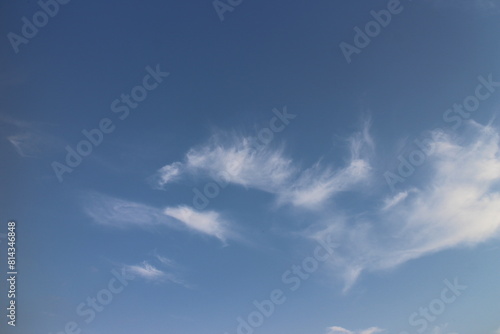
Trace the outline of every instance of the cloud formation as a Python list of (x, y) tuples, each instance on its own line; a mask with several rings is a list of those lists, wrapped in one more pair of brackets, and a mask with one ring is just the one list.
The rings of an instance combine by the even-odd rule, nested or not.
[(226, 227), (227, 223), (223, 220), (217, 212), (213, 211), (205, 211), (201, 212), (187, 206), (181, 206), (177, 207), (170, 207), (165, 209), (164, 213), (168, 216), (172, 217), (186, 225), (189, 228), (195, 231), (216, 237), (223, 241), (224, 241), (228, 233), (228, 229)]
[(177, 271), (177, 265), (171, 260), (156, 253), (153, 260), (157, 265), (150, 264), (150, 261), (144, 261), (139, 264), (131, 265), (122, 265), (122, 271), (129, 274), (143, 279), (148, 282), (157, 283), (174, 283), (190, 289), (190, 285), (185, 282), (179, 275)]
[(364, 330), (356, 331), (351, 331), (341, 327), (335, 326), (327, 328), (326, 334), (372, 334), (384, 332), (384, 330), (376, 327), (372, 327)]
[[(307, 238), (325, 240), (327, 235), (333, 235), (334, 241), (338, 246), (330, 264), (340, 273), (345, 282), (345, 292), (349, 289), (363, 272), (391, 269), (413, 259), (454, 247), (472, 246), (499, 235), (500, 227), (500, 136), (497, 129), (490, 125), (482, 125), (469, 121), (464, 128), (465, 135), (440, 132), (431, 134), (433, 148), (426, 160), (426, 175), (397, 194), (391, 194), (386, 187), (378, 189), (371, 163), (376, 158), (374, 141), (369, 134), (369, 122), (365, 122), (363, 129), (349, 139), (350, 156), (344, 167), (335, 167), (319, 162), (305, 169), (285, 155), (282, 147), (262, 147), (254, 149), (250, 138), (238, 136), (214, 136), (206, 144), (188, 151), (184, 162), (175, 162), (158, 170), (158, 186), (164, 186), (187, 175), (209, 178), (222, 177), (225, 182), (273, 194), (277, 203), (315, 212), (315, 218), (301, 234)], [(200, 211), (184, 205), (160, 209), (142, 204), (110, 198), (96, 200), (87, 213), (102, 225), (123, 226), (137, 226), (166, 225), (172, 228), (181, 228), (217, 238), (224, 242), (232, 233), (228, 223), (215, 211)], [(325, 205), (347, 190), (370, 198), (370, 206), (354, 200), (342, 207)]]
[(199, 211), (187, 206), (169, 207), (162, 209), (154, 207), (144, 204), (120, 199), (97, 193), (86, 194), (84, 201), (84, 212), (97, 223), (105, 226), (117, 228), (129, 228), (133, 227), (144, 228), (149, 228), (159, 226), (166, 226), (170, 228), (187, 230), (218, 238), (222, 241), (235, 234), (230, 232), (229, 223), (218, 213), (214, 211)]
[(125, 271), (145, 279), (153, 281), (162, 279), (165, 275), (164, 271), (159, 270), (145, 261), (139, 265), (132, 265), (124, 266)]
[(366, 120), (361, 131), (349, 138), (350, 158), (345, 167), (335, 168), (330, 165), (318, 162), (311, 167), (303, 170), (291, 158), (286, 156), (283, 147), (258, 146), (253, 138), (234, 134), (220, 133), (213, 135), (208, 142), (199, 147), (190, 149), (186, 154), (183, 162), (175, 162), (165, 166), (158, 170), (155, 176), (154, 188), (164, 188), (168, 183), (179, 179), (181, 175), (194, 175), (212, 179), (223, 184), (233, 184), (262, 191), (276, 195), (277, 202), (310, 209), (317, 208), (338, 193), (352, 189), (358, 184), (368, 178), (371, 169), (367, 152), (371, 152), (374, 148), (373, 141), (369, 134), (370, 122)]
[(153, 177), (153, 186), (158, 189), (162, 189), (167, 184), (179, 179), (181, 174), (182, 164), (178, 162), (163, 167), (158, 171), (157, 175)]
[(140, 203), (120, 199), (98, 193), (91, 193), (85, 195), (84, 202), (84, 211), (89, 216), (97, 223), (105, 226), (121, 228), (134, 227), (149, 227), (163, 224), (170, 225), (170, 219), (164, 215), (160, 209)]
[(498, 131), (490, 126), (484, 126), (469, 121), (467, 139), (461, 139), (456, 135), (449, 135), (436, 136), (435, 149), (429, 158), (429, 163), (432, 169), (426, 180), (408, 190), (386, 198), (380, 208), (353, 217), (334, 220), (330, 220), (322, 232), (313, 234), (313, 238), (322, 238), (336, 227), (336, 237), (340, 243), (334, 265), (343, 269), (347, 287), (353, 284), (361, 272), (388, 269), (393, 268), (409, 260), (450, 248), (464, 246), (472, 246), (499, 235), (500, 227), (500, 137)]
[(159, 179), (158, 186), (165, 186), (168, 182), (173, 180), (170, 176), (172, 170), (176, 170), (176, 175), (183, 174), (192, 174), (219, 179), (229, 183), (273, 193), (278, 191), (295, 172), (292, 166), (292, 161), (284, 156), (282, 148), (275, 149), (265, 148), (259, 148), (254, 138), (220, 133), (211, 137), (207, 143), (197, 148), (190, 149), (186, 154), (184, 162), (175, 162), (160, 169), (157, 173)]
[(26, 158), (34, 158), (55, 150), (58, 147), (63, 146), (63, 142), (54, 136), (49, 134), (43, 129), (48, 124), (31, 123), (16, 119), (4, 114), (0, 114), (0, 128), (10, 134), (4, 137), (15, 149), (19, 156)]

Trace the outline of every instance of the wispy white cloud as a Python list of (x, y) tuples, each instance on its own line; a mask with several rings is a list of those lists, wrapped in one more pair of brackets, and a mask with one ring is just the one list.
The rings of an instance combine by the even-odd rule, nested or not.
[(335, 169), (331, 166), (323, 165), (318, 162), (313, 166), (301, 172), (297, 178), (286, 187), (279, 195), (279, 202), (289, 202), (297, 207), (318, 208), (328, 200), (337, 194), (346, 191), (354, 189), (356, 185), (363, 181), (368, 181), (371, 172), (370, 157), (374, 153), (375, 145), (370, 133), (371, 122), (369, 118), (365, 118), (362, 122), (362, 127), (360, 131), (353, 134), (348, 140), (350, 152), (350, 158), (345, 167)]
[[(120, 228), (128, 228), (132, 227), (149, 228), (162, 225), (177, 229), (185, 228), (195, 232), (215, 237), (223, 241), (227, 240), (228, 237), (236, 235), (230, 231), (228, 222), (224, 220), (220, 214), (214, 211), (198, 211), (187, 206), (171, 207), (161, 209), (140, 203), (120, 199), (97, 193), (86, 194), (83, 207), (86, 214), (92, 218), (97, 223), (106, 226)], [(164, 258), (163, 261), (168, 262), (168, 259)]]
[(161, 188), (182, 174), (190, 174), (210, 177), (225, 184), (230, 183), (275, 194), (278, 202), (282, 204), (289, 203), (295, 206), (314, 208), (318, 207), (336, 194), (353, 188), (360, 182), (367, 179), (371, 169), (367, 153), (374, 149), (374, 143), (369, 133), (370, 121), (364, 121), (362, 129), (348, 140), (351, 156), (345, 167), (338, 168), (318, 162), (311, 167), (303, 170), (290, 158), (285, 155), (283, 147), (259, 146), (255, 142), (254, 138), (231, 134), (219, 133), (212, 136), (207, 144), (188, 150), (184, 162), (178, 162), (162, 167), (156, 174), (156, 187)]
[(393, 196), (389, 197), (384, 200), (384, 205), (382, 209), (384, 211), (389, 209), (398, 204), (406, 199), (411, 192), (416, 191), (413, 189), (410, 190), (402, 191)]
[(21, 157), (28, 158), (34, 158), (55, 150), (58, 147), (64, 146), (63, 141), (48, 133), (44, 128), (48, 124), (26, 122), (9, 116), (4, 114), (0, 114), (0, 126), (6, 133), (10, 133), (4, 137), (14, 148)]
[(367, 179), (370, 169), (368, 162), (360, 159), (356, 159), (351, 161), (348, 167), (335, 171), (330, 167), (323, 167), (317, 164), (301, 173), (299, 177), (290, 185), (289, 189), (279, 194), (279, 198), (280, 202), (289, 202), (294, 205), (300, 207), (314, 208), (322, 204), (327, 200), (336, 194), (351, 189), (359, 182)]
[(83, 207), (86, 214), (90, 216), (95, 222), (106, 226), (123, 228), (128, 227), (149, 227), (162, 224), (170, 225), (170, 219), (162, 213), (162, 210), (157, 208), (140, 203), (120, 199), (97, 193), (85, 194)]
[(124, 266), (124, 270), (129, 273), (135, 276), (135, 275), (150, 281), (157, 281), (162, 279), (165, 277), (165, 273), (145, 261), (139, 265), (130, 265)]
[(435, 326), (431, 331), (432, 334), (459, 334), (456, 332), (451, 332), (448, 328), (448, 324), (442, 324), (444, 325)]
[(179, 162), (172, 163), (174, 164), (164, 166), (151, 178), (151, 182), (155, 188), (159, 189), (163, 189), (167, 184), (179, 179), (182, 172), (183, 164)]
[(368, 329), (366, 329), (361, 331), (360, 334), (372, 334), (384, 332), (384, 330), (376, 327), (372, 327)]
[(147, 261), (143, 261), (142, 263), (134, 265), (126, 265), (122, 266), (122, 270), (127, 273), (135, 277), (139, 277), (149, 282), (160, 283), (172, 283), (180, 285), (190, 289), (190, 285), (180, 278), (178, 274), (172, 271), (174, 269), (170, 266), (169, 270), (161, 269), (153, 265)]
[(223, 241), (226, 240), (228, 233), (227, 224), (216, 211), (199, 211), (187, 206), (180, 206), (178, 207), (172, 207), (164, 209), (164, 213), (168, 216), (172, 217), (186, 225), (190, 229), (209, 235), (216, 237)]
[(376, 327), (372, 327), (364, 330), (356, 331), (351, 331), (341, 327), (335, 326), (327, 328), (326, 334), (372, 334), (384, 332), (384, 330)]
[(158, 254), (155, 251), (154, 255), (157, 260), (164, 265), (168, 267), (174, 267), (175, 265), (175, 261), (174, 261), (171, 259), (170, 259)]
[[(388, 196), (385, 188), (379, 191), (373, 186), (363, 196), (372, 196), (373, 206), (360, 206), (355, 203), (347, 209), (326, 207), (322, 205), (344, 191), (364, 191), (361, 186), (374, 185), (374, 175), (370, 162), (374, 154), (375, 144), (369, 133), (369, 122), (365, 122), (364, 129), (350, 138), (350, 157), (344, 167), (335, 169), (327, 164), (318, 163), (302, 171), (291, 159), (286, 157), (282, 148), (263, 147), (254, 149), (249, 138), (236, 136), (228, 141), (213, 137), (208, 144), (189, 151), (183, 164), (173, 165), (163, 170), (167, 181), (185, 174), (212, 176), (219, 171), (226, 171), (226, 182), (273, 193), (278, 203), (316, 210), (316, 214), (325, 218), (319, 223), (314, 221), (304, 234), (310, 238), (322, 238), (334, 231), (335, 242), (339, 245), (331, 262), (346, 282), (345, 286), (348, 290), (363, 272), (390, 269), (416, 258), (454, 247), (471, 246), (499, 235), (500, 227), (500, 136), (497, 129), (472, 122), (467, 123), (465, 136), (444, 133), (432, 134), (434, 151), (426, 158), (427, 167), (432, 169), (424, 179), (398, 194)], [(174, 228), (184, 227), (192, 231), (215, 237), (223, 241), (232, 233), (218, 212), (210, 211), (199, 211), (183, 205), (159, 210), (146, 205), (121, 201), (113, 199), (95, 204), (91, 213), (97, 221), (107, 225), (128, 224), (145, 226), (165, 223)]]
[(7, 139), (14, 147), (19, 155), (23, 157), (33, 157), (40, 153), (40, 152), (36, 145), (35, 146), (36, 141), (36, 137), (34, 134), (25, 132), (19, 134), (8, 136)]
[(192, 174), (211, 177), (218, 180), (270, 192), (277, 192), (294, 173), (291, 160), (284, 157), (282, 149), (261, 148), (254, 138), (233, 134), (219, 133), (212, 136), (206, 145), (191, 149), (187, 152), (184, 163), (176, 162), (160, 169), (157, 173), (159, 179), (158, 186), (162, 187), (172, 180), (171, 174), (179, 175), (182, 168), (182, 173)]
[[(392, 268), (412, 259), (446, 249), (461, 246), (471, 246), (499, 235), (500, 227), (500, 137), (498, 131), (491, 127), (469, 122), (467, 139), (461, 139), (456, 135), (436, 136), (435, 151), (428, 159), (433, 169), (426, 181), (416, 187), (385, 200), (384, 205), (379, 209), (349, 218), (347, 222), (331, 222), (338, 225), (336, 236), (341, 244), (338, 250), (334, 265), (342, 267), (347, 286), (352, 285), (362, 271), (382, 270)], [(324, 231), (313, 236), (323, 238), (332, 228), (325, 227)]]
[(336, 326), (333, 326), (328, 328), (326, 334), (353, 334), (355, 333), (344, 328)]

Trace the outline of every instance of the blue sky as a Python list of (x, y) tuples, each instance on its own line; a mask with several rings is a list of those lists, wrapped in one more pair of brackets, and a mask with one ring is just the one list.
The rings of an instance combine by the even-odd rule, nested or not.
[[(8, 326), (4, 313), (0, 325), (3, 333), (155, 333), (414, 334), (500, 334), (498, 317), (500, 240), (500, 125), (496, 117), (500, 106), (500, 45), (498, 41), (500, 2), (496, 0), (359, 1), (342, 3), (331, 1), (157, 1), (57, 2), (41, 1), (2, 3), (0, 83), (1, 185), (0, 270), (6, 274), (7, 221), (17, 221), (18, 293), (17, 327)], [(0, 284), (0, 305), (7, 305), (7, 283)], [(343, 45), (358, 50), (346, 56)], [(43, 6), (53, 15), (38, 14)]]

